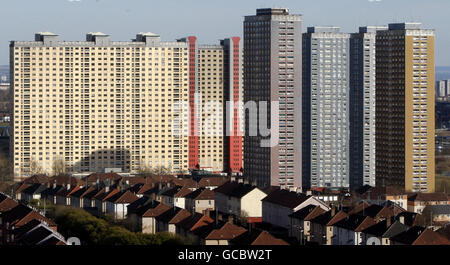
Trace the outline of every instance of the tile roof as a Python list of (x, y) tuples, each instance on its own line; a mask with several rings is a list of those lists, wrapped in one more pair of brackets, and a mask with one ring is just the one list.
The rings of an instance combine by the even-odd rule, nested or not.
[(406, 231), (398, 234), (390, 238), (391, 241), (393, 241), (408, 245), (411, 245), (420, 235), (425, 229), (424, 227), (418, 226), (413, 226)]
[(216, 229), (212, 230), (210, 234), (206, 237), (206, 240), (230, 240), (246, 232), (247, 231), (245, 228), (226, 222), (220, 229)]
[(363, 216), (359, 214), (350, 214), (350, 215), (342, 219), (334, 224), (334, 226), (340, 227), (349, 230), (357, 232), (362, 231), (362, 230), (367, 228), (370, 226), (375, 224), (375, 220), (372, 218), (368, 216)]
[(18, 204), (19, 203), (7, 196), (2, 193), (0, 193), (0, 213), (7, 211), (8, 211), (13, 208), (17, 206)]
[(442, 214), (446, 215), (450, 215), (450, 204), (446, 205), (427, 205), (423, 211), (423, 212), (427, 211), (431, 211), (433, 215), (442, 215)]
[(238, 236), (231, 240), (229, 241), (234, 245), (289, 245), (288, 243), (281, 239), (279, 239), (275, 237), (266, 231), (262, 231), (257, 229), (253, 229), (251, 232), (247, 231), (239, 236)]
[(103, 189), (97, 194), (96, 195), (94, 198), (96, 200), (102, 201), (106, 201), (109, 198), (117, 193), (119, 193), (119, 189), (112, 189), (106, 192), (106, 188)]
[(213, 190), (216, 193), (220, 193), (229, 196), (237, 198), (241, 198), (250, 192), (257, 188), (257, 187), (253, 186), (253, 185), (235, 182), (227, 182)]
[(190, 212), (184, 209), (177, 207), (170, 207), (172, 208), (155, 217), (155, 219), (161, 222), (172, 224), (176, 224), (176, 223), (180, 222), (191, 215)]
[(218, 177), (205, 177), (201, 178), (198, 182), (198, 186), (201, 187), (213, 186), (217, 186), (217, 187), (222, 185), (228, 181), (228, 178), (224, 177), (220, 177), (216, 176)]
[(211, 190), (206, 188), (200, 188), (186, 195), (185, 197), (190, 199), (199, 200), (214, 200), (214, 191)]
[(171, 207), (165, 204), (161, 203), (160, 203), (153, 208), (146, 209), (141, 215), (143, 217), (156, 217), (171, 209)]
[(203, 215), (199, 213), (194, 213), (194, 214), (178, 223), (177, 226), (179, 226), (185, 229), (185, 230), (192, 231), (200, 227), (209, 225), (210, 224), (214, 222), (214, 220), (208, 216)]
[(128, 180), (128, 184), (132, 186), (138, 184), (145, 184), (146, 178), (137, 176), (132, 176), (134, 177), (129, 176), (125, 176), (120, 179), (120, 181), (126, 183)]
[(52, 236), (47, 239), (40, 242), (38, 245), (43, 246), (52, 246), (61, 245), (65, 245), (67, 244), (56, 237)]
[(326, 211), (321, 208), (320, 206), (316, 206), (305, 218), (304, 220), (307, 221), (309, 221), (322, 214), (326, 212)]
[(331, 210), (329, 210), (311, 219), (310, 222), (318, 224), (325, 225), (329, 222), (330, 222), (331, 218), (332, 218), (331, 214)]
[(31, 185), (31, 184), (21, 183), (23, 184), (18, 185), (20, 186), (15, 190), (16, 193), (20, 193)]
[(390, 238), (408, 230), (409, 228), (408, 226), (398, 221), (395, 221), (385, 232), (382, 236), (382, 238)]
[(411, 244), (414, 245), (450, 245), (450, 240), (436, 232), (429, 229), (427, 229)]
[(50, 229), (43, 226), (40, 226), (29, 233), (22, 236), (18, 241), (19, 244), (28, 245), (26, 246), (36, 245), (51, 235), (52, 235), (52, 231)]
[(187, 188), (198, 188), (198, 183), (194, 180), (190, 178), (185, 178), (179, 179), (181, 178), (174, 178), (176, 179), (171, 180), (172, 183), (178, 186), (181, 186)]
[(279, 190), (274, 190), (270, 193), (263, 199), (261, 200), (264, 202), (268, 202), (286, 207), (291, 208), (291, 209), (296, 207), (311, 197), (306, 195), (302, 193), (298, 193), (281, 189)]
[(384, 187), (373, 187), (368, 190), (362, 194), (362, 198), (375, 200), (379, 198), (385, 198), (387, 194), (387, 196), (392, 196), (405, 195), (406, 193), (394, 187), (388, 186)]
[(122, 178), (123, 177), (116, 173), (93, 173), (88, 176), (87, 177), (87, 181), (90, 182), (96, 182), (98, 179), (100, 183), (101, 182), (107, 179), (114, 181), (118, 180)]
[(304, 220), (306, 216), (307, 216), (314, 210), (316, 206), (314, 205), (308, 205), (304, 207), (293, 213), (289, 215), (289, 217), (300, 220)]
[(30, 231), (41, 224), (42, 223), (41, 221), (37, 219), (34, 219), (30, 221), (22, 226), (18, 228), (13, 229), (12, 234), (14, 234), (14, 238), (19, 238), (26, 233)]
[(449, 198), (447, 194), (443, 193), (413, 193), (408, 196), (408, 201), (449, 201)]
[(59, 196), (64, 197), (70, 197), (71, 194), (79, 190), (80, 188), (80, 186), (73, 186), (68, 189), (67, 188), (63, 189), (56, 193), (58, 194), (55, 195)]
[(135, 201), (127, 205), (128, 213), (137, 213), (138, 210), (147, 205), (152, 204), (152, 203), (154, 200), (148, 197), (144, 196), (140, 198), (139, 198)]
[(127, 190), (126, 191), (122, 191), (115, 194), (106, 199), (108, 201), (116, 203), (131, 203), (139, 199), (136, 195), (131, 192)]
[(172, 197), (176, 197), (180, 198), (184, 197), (192, 192), (193, 191), (184, 186), (176, 186), (172, 188), (163, 192), (161, 195)]
[(59, 192), (64, 189), (65, 189), (65, 187), (61, 185), (57, 185), (56, 187), (51, 186), (46, 189), (47, 190), (42, 191), (42, 193), (41, 194), (45, 196), (45, 195), (54, 196)]
[(379, 222), (360, 231), (366, 234), (374, 235), (375, 236), (380, 237), (388, 230), (392, 223), (388, 225), (388, 224), (387, 220), (383, 220)]
[(69, 184), (72, 186), (78, 186), (76, 185), (84, 186), (85, 184), (85, 182), (79, 178), (71, 176), (57, 176), (57, 177), (50, 178), (48, 182), (51, 184), (61, 185), (65, 185)]
[(34, 211), (30, 208), (27, 206), (20, 204), (15, 207), (7, 211), (2, 214), (2, 221), (5, 223), (10, 223), (10, 225), (14, 225), (16, 228), (21, 226), (24, 225), (30, 221), (34, 219), (37, 219), (43, 221), (47, 223), (51, 226), (56, 226), (56, 224), (51, 220), (45, 217)]
[(46, 175), (41, 174), (37, 174), (25, 179), (23, 182), (27, 184), (37, 184), (35, 183), (43, 184), (48, 182), (49, 181), (49, 177)]
[(332, 226), (336, 223), (347, 217), (348, 215), (347, 213), (341, 210), (342, 211), (337, 212), (326, 225), (328, 226)]

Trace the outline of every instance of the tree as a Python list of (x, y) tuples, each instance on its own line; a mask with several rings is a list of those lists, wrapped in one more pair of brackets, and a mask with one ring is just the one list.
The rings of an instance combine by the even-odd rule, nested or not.
[(39, 162), (38, 162), (33, 158), (32, 157), (30, 164), (30, 174), (31, 176), (35, 175), (44, 174), (44, 171), (42, 167)]
[(59, 176), (66, 175), (67, 173), (65, 162), (65, 160), (61, 157), (57, 157), (53, 160), (53, 164), (52, 168), (54, 176)]

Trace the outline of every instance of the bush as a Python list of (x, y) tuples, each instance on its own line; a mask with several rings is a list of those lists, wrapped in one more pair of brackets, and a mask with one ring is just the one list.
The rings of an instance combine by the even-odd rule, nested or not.
[(145, 234), (132, 232), (120, 226), (114, 225), (110, 225), (107, 221), (93, 216), (87, 212), (81, 209), (68, 207), (56, 207), (55, 212), (55, 221), (58, 226), (58, 231), (67, 238), (72, 237), (78, 237), (80, 240), (82, 245), (162, 245), (179, 245), (184, 244), (184, 239), (176, 235), (173, 235), (167, 232), (155, 234)]

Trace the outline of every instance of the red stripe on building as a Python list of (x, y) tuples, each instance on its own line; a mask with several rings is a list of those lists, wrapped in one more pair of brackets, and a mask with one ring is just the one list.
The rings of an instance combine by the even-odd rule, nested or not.
[(239, 47), (240, 37), (232, 37), (232, 45), (231, 50), (233, 57), (232, 65), (230, 61), (230, 65), (232, 66), (233, 75), (232, 73), (233, 80), (229, 80), (233, 85), (233, 96), (232, 100), (234, 101), (233, 118), (233, 133), (230, 137), (229, 142), (229, 148), (230, 146), (229, 155), (230, 153), (229, 161), (230, 165), (229, 166), (232, 172), (240, 172), (242, 165), (243, 156), (242, 153), (242, 138), (243, 136), (239, 125), (240, 121), (239, 116), (239, 102), (240, 88), (239, 84), (240, 76), (240, 56)]
[(189, 169), (198, 169), (199, 161), (199, 146), (198, 127), (198, 123), (195, 110), (196, 75), (196, 44), (197, 38), (194, 36), (188, 36), (189, 50), (189, 97), (190, 119), (189, 146), (189, 164), (188, 162)]

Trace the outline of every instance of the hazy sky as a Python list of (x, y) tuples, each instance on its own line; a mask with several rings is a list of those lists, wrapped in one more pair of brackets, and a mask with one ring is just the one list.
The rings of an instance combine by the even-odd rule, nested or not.
[(288, 7), (291, 13), (303, 14), (303, 32), (307, 26), (322, 25), (331, 25), (340, 26), (342, 31), (355, 33), (360, 25), (381, 25), (393, 22), (414, 21), (422, 22), (426, 28), (436, 29), (436, 66), (450, 65), (450, 25), (449, 20), (450, 0), (277, 0), (163, 0), (14, 0), (1, 0), (0, 64), (9, 64), (9, 40), (34, 40), (34, 32), (49, 31), (60, 35), (60, 40), (85, 40), (85, 33), (93, 31), (100, 31), (111, 35), (112, 40), (130, 40), (139, 32), (148, 31), (160, 34), (163, 40), (170, 41), (189, 35), (196, 35), (201, 43), (217, 43), (219, 39), (233, 35), (242, 36), (242, 23), (245, 15), (254, 15), (256, 8), (269, 7)]

